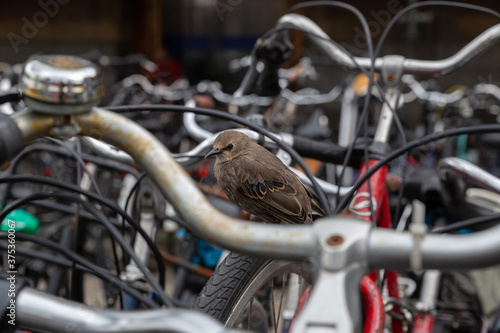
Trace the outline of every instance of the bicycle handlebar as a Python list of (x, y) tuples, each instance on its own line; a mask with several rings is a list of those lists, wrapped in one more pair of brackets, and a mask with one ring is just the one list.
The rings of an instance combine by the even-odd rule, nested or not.
[[(70, 116), (74, 126), (65, 127), (65, 135), (88, 135), (118, 147), (128, 153), (145, 170), (184, 220), (193, 233), (214, 244), (237, 252), (266, 257), (296, 260), (317, 260), (327, 269), (341, 270), (351, 265), (351, 259), (363, 264), (359, 267), (374, 269), (411, 269), (410, 257), (417, 251), (420, 255), (423, 269), (465, 269), (478, 268), (500, 263), (500, 242), (500, 226), (468, 235), (446, 235), (428, 234), (421, 242), (415, 242), (411, 233), (372, 227), (365, 222), (353, 217), (323, 218), (312, 225), (298, 226), (286, 226), (245, 222), (225, 215), (212, 206), (183, 168), (175, 160), (162, 143), (146, 130), (124, 116), (94, 107), (90, 112)], [(199, 314), (181, 310), (154, 310), (142, 312), (124, 313), (101, 310), (97, 311), (85, 306), (54, 298), (46, 294), (32, 290), (27, 290), (18, 294), (18, 320), (23, 325), (51, 330), (60, 330), (62, 325), (71, 325), (89, 332), (155, 332), (160, 326), (164, 330), (183, 332), (193, 332), (200, 331), (198, 324), (213, 328), (213, 332), (223, 332), (223, 328)], [(26, 142), (61, 130), (61, 117), (26, 111), (11, 116)], [(327, 240), (334, 236), (343, 240), (339, 245), (329, 245)]]
[(34, 327), (38, 330), (43, 330), (54, 332), (82, 331), (92, 333), (116, 333), (120, 332), (131, 333), (176, 332), (194, 333), (203, 332), (234, 332), (234, 330), (225, 329), (222, 324), (207, 315), (194, 311), (178, 309), (147, 310), (137, 311), (119, 311), (93, 308), (80, 303), (70, 301), (29, 288), (24, 288), (19, 293), (16, 299), (17, 313), (17, 320), (22, 327)]
[[(460, 269), (471, 269), (482, 268), (499, 263), (500, 244), (498, 240), (500, 236), (500, 225), (486, 230), (470, 234), (452, 235), (444, 235), (430, 234), (426, 235), (422, 242), (419, 250), (422, 257), (422, 265), (423, 269), (455, 270)], [(370, 268), (398, 269), (400, 270), (411, 269), (410, 256), (414, 249), (415, 243), (412, 234), (408, 232), (398, 232), (391, 230), (378, 228), (371, 231), (368, 244), (368, 261)]]
[[(132, 121), (118, 114), (98, 108), (93, 108), (91, 112), (72, 116), (74, 121), (82, 129), (76, 134), (92, 136), (118, 147), (131, 155), (138, 164), (147, 172), (183, 218), (194, 233), (208, 241), (228, 249), (253, 255), (283, 259), (304, 260), (314, 255), (318, 240), (314, 231), (315, 226), (286, 226), (254, 223), (246, 222), (227, 216), (215, 209), (201, 192), (182, 166), (177, 163), (165, 147), (150, 133)], [(494, 264), (500, 262), (500, 243), (496, 242), (500, 233), (500, 226), (472, 235), (427, 235), (422, 244), (422, 251), (424, 255), (423, 268), (436, 268), (446, 262), (447, 268), (465, 269)], [(413, 247), (412, 234), (379, 229), (374, 229), (370, 231), (368, 256), (371, 268), (388, 267), (406, 269), (409, 264), (409, 252)], [(53, 116), (31, 112), (23, 112), (13, 115), (14, 120), (27, 142), (39, 137), (47, 136), (52, 131), (56, 122)], [(333, 218), (345, 228), (359, 220), (352, 218)], [(460, 252), (449, 251), (458, 247)], [(463, 253), (467, 260), (462, 256), (455, 253)], [(450, 246), (443, 246), (444, 242)]]
[[(500, 39), (500, 23), (483, 32), (465, 46), (455, 54), (445, 59), (437, 60), (428, 60), (404, 59), (402, 67), (404, 73), (415, 74), (424, 74), (438, 76), (450, 73), (464, 65), (476, 56), (481, 53)], [(371, 59), (366, 57), (354, 57), (355, 62), (342, 50), (336, 45), (329, 42), (329, 37), (315, 22), (304, 16), (297, 14), (286, 14), (278, 20), (277, 28), (294, 28), (306, 31), (312, 34), (311, 39), (315, 44), (323, 50), (332, 61), (350, 69), (357, 69), (356, 63), (363, 68), (369, 69), (372, 65)], [(374, 66), (376, 71), (380, 71), (384, 65), (384, 57), (375, 58)]]
[(489, 173), (485, 171), (479, 167), (469, 162), (459, 158), (455, 157), (448, 157), (440, 160), (437, 166), (443, 177), (446, 171), (450, 171), (458, 174), (464, 176), (473, 181), (482, 187), (490, 190), (496, 193), (500, 193), (500, 179)]

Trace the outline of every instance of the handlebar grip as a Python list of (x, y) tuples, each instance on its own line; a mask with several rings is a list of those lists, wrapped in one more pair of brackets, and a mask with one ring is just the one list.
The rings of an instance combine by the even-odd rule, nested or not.
[(346, 148), (333, 143), (317, 141), (294, 135), (293, 136), (293, 143), (292, 147), (303, 157), (307, 157), (316, 159), (325, 162), (330, 162), (336, 164), (342, 164), (344, 160), (346, 152)]
[(4, 91), (0, 91), (0, 104), (6, 103), (9, 102), (19, 102), (21, 99), (22, 98), (21, 93), (18, 89), (14, 88), (15, 89), (11, 89)]
[(23, 150), (25, 143), (24, 137), (21, 131), (17, 125), (9, 116), (0, 113), (0, 165), (10, 160), (17, 155)]

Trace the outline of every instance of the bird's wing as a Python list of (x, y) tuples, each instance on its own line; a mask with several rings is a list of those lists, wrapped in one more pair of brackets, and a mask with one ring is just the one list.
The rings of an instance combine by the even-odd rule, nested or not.
[(308, 212), (310, 208), (309, 199), (306, 190), (295, 175), (283, 165), (271, 163), (264, 164), (259, 160), (248, 158), (242, 158), (237, 160), (234, 166), (236, 170), (242, 170), (236, 172), (237, 177), (240, 181), (239, 194), (250, 200), (252, 205), (265, 215), (270, 215), (281, 221), (288, 223), (299, 224), (310, 223)]

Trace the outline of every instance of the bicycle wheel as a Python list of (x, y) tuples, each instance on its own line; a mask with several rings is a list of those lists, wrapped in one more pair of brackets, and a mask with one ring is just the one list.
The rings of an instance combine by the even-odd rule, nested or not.
[(216, 269), (213, 275), (204, 287), (193, 307), (217, 319), (229, 327), (248, 329), (257, 332), (281, 331), (289, 325), (295, 314), (301, 296), (312, 281), (312, 272), (306, 264), (281, 260), (267, 260), (231, 252)]

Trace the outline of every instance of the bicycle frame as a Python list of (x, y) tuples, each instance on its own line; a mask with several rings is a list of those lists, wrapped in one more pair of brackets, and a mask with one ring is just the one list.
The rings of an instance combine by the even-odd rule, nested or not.
[[(362, 219), (370, 223), (374, 221), (378, 227), (387, 228), (392, 228), (391, 218), (386, 183), (386, 178), (388, 171), (388, 167), (384, 166), (377, 171), (369, 180), (362, 184), (351, 201), (348, 208), (350, 212), (354, 213)], [(381, 114), (374, 140), (376, 144), (386, 144), (388, 137), (393, 115), (391, 109), (396, 110), (400, 93), (400, 89), (396, 86), (391, 86), (386, 93), (386, 101), (392, 105), (383, 104)], [(386, 273), (387, 286), (390, 297), (399, 300), (399, 291), (397, 283), (397, 272), (389, 269)], [(375, 332), (383, 332), (384, 321), (379, 321), (365, 320), (364, 333)], [(368, 307), (366, 316), (369, 318), (384, 318), (383, 308), (375, 307)], [(362, 163), (359, 172), (359, 177), (363, 176), (369, 168), (378, 163), (378, 159), (374, 158), (370, 158), (367, 162)], [(379, 293), (363, 293), (366, 303), (372, 304), (383, 301), (374, 299), (374, 297), (381, 297)], [(403, 333), (402, 323), (393, 317), (392, 323), (393, 333)], [(361, 284), (361, 289), (367, 289), (370, 281), (366, 279), (362, 279)], [(371, 272), (371, 279), (376, 282), (378, 277), (376, 272)], [(401, 312), (399, 308), (395, 307), (394, 312), (400, 314)]]
[[(372, 223), (372, 208), (374, 218), (379, 227), (387, 228), (391, 228), (391, 219), (386, 185), (385, 184), (386, 176), (388, 172), (387, 166), (384, 166), (375, 173), (370, 179), (362, 185), (354, 197), (349, 206), (349, 210), (357, 215), (369, 223)], [(386, 277), (389, 296), (399, 300), (399, 293), (397, 283), (397, 272), (392, 270), (386, 271)], [(384, 321), (378, 322), (381, 327), (374, 327), (374, 322), (367, 320), (364, 329), (364, 333), (373, 332), (382, 332)], [(368, 307), (366, 317), (380, 317), (384, 318), (383, 308), (372, 307)], [(359, 175), (362, 176), (369, 168), (378, 163), (377, 159), (368, 160), (368, 164), (362, 163)], [(365, 297), (369, 297), (364, 302), (371, 303), (381, 302), (383, 299), (377, 300), (373, 299), (381, 294), (367, 293)], [(392, 324), (394, 333), (399, 333), (403, 332), (401, 323), (394, 318)], [(361, 288), (367, 288), (368, 281), (364, 278), (361, 282)], [(376, 272), (372, 272), (371, 277), (373, 281), (377, 281), (378, 277)], [(400, 313), (399, 309), (395, 307), (394, 312)], [(382, 313), (377, 313), (374, 311), (382, 311)]]
[[(392, 225), (386, 183), (386, 177), (388, 173), (388, 166), (383, 166), (372, 175), (369, 180), (362, 184), (351, 201), (348, 207), (349, 211), (357, 215), (362, 219), (370, 223), (376, 222), (377, 227), (381, 228), (392, 229)], [(386, 101), (383, 106), (374, 141), (377, 144), (384, 144), (388, 141), (389, 131), (393, 118), (393, 112), (397, 112), (398, 101), (401, 91), (401, 86), (396, 84), (389, 88), (386, 93)], [(426, 333), (431, 333), (434, 326), (434, 318), (429, 311), (419, 313), (413, 325), (413, 330), (417, 332)], [(388, 293), (390, 297), (399, 300), (398, 275), (394, 269), (385, 271)], [(383, 331), (383, 320), (381, 323), (371, 320), (365, 320), (364, 333)], [(384, 310), (377, 307), (367, 307), (366, 318), (384, 318)], [(361, 165), (358, 178), (363, 176), (369, 169), (379, 162), (378, 159), (372, 158)], [(379, 300), (373, 298), (380, 297), (380, 293), (364, 293), (363, 295), (365, 302), (371, 304), (383, 301)], [(398, 319), (392, 318), (392, 329), (394, 333), (403, 333), (403, 328), (402, 324)], [(366, 290), (370, 281), (366, 279), (361, 279), (361, 288)], [(401, 310), (398, 306), (394, 306), (393, 312), (397, 314), (401, 314)], [(372, 271), (371, 276), (373, 281), (377, 281), (377, 273)]]

